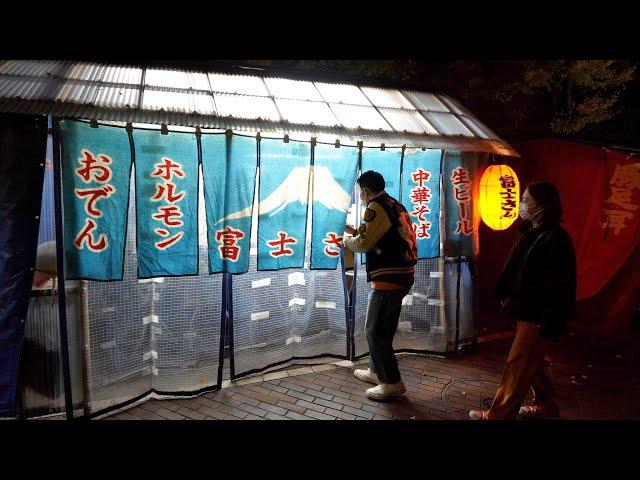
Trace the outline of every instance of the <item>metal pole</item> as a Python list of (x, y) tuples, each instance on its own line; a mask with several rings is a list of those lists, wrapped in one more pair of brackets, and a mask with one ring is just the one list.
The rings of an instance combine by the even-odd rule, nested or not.
[[(226, 296), (227, 288), (226, 274), (223, 273), (222, 289), (221, 293), (222, 299), (222, 304), (220, 322), (219, 349), (219, 357), (218, 370), (217, 385), (218, 389), (222, 387), (225, 350), (227, 321), (227, 300)], [(233, 380), (232, 376), (231, 380)]]
[(60, 327), (60, 336), (64, 387), (66, 416), (68, 420), (73, 419), (73, 406), (69, 358), (67, 325), (65, 271), (63, 216), (62, 187), (62, 169), (60, 153), (59, 131), (57, 120), (53, 119), (53, 127), (52, 138), (53, 142), (54, 188), (55, 224), (56, 232), (56, 255), (58, 290), (58, 312)]
[(156, 364), (156, 360), (152, 352), (157, 352), (156, 347), (157, 347), (156, 330), (153, 319), (156, 314), (157, 306), (156, 304), (157, 290), (155, 278), (151, 278), (150, 299), (150, 308), (151, 312), (150, 315), (151, 320), (149, 323), (150, 335), (149, 340), (150, 338), (151, 366), (151, 389), (153, 390), (155, 386)]
[(458, 351), (459, 343), (459, 327), (460, 305), (460, 292), (461, 272), (461, 268), (462, 260), (459, 256), (456, 261), (457, 263), (457, 274), (456, 297), (456, 322), (455, 349), (456, 353)]
[(91, 414), (90, 403), (90, 383), (91, 361), (90, 346), (89, 309), (88, 286), (88, 281), (84, 280), (80, 280), (81, 290), (81, 326), (82, 330), (83, 356), (83, 366), (82, 370), (83, 382), (83, 405), (84, 415), (87, 416)]
[(227, 310), (228, 314), (226, 327), (227, 327), (228, 342), (229, 348), (230, 375), (232, 379), (236, 377), (235, 368), (235, 350), (234, 346), (233, 315), (233, 276), (229, 273), (223, 273), (226, 277), (227, 287)]
[[(358, 262), (362, 262), (362, 253), (358, 253), (354, 251), (353, 256), (354, 265), (353, 272), (353, 277), (351, 289), (352, 291), (351, 317), (350, 326), (350, 338), (351, 344), (349, 360), (354, 361), (356, 355), (355, 344), (356, 303), (357, 301), (357, 288)], [(358, 228), (360, 224), (361, 211), (361, 202), (359, 194), (355, 200), (355, 212), (356, 216), (355, 227)], [(363, 143), (358, 141), (359, 154), (358, 159), (358, 174), (362, 174), (362, 167)]]
[(350, 336), (350, 325), (351, 311), (350, 298), (351, 296), (347, 284), (346, 272), (344, 255), (344, 251), (342, 248), (340, 251), (340, 266), (342, 275), (343, 285), (343, 291), (345, 304), (346, 324), (346, 357), (349, 358), (350, 356), (350, 347), (351, 343)]
[(438, 266), (440, 274), (439, 282), (440, 318), (440, 328), (445, 338), (445, 352), (448, 348), (448, 341), (449, 337), (446, 325), (446, 311), (445, 272), (445, 260), (444, 241), (446, 233), (447, 218), (446, 213), (446, 201), (445, 194), (443, 173), (444, 151), (442, 151), (440, 160), (439, 191), (440, 206), (439, 223), (440, 240), (439, 251)]

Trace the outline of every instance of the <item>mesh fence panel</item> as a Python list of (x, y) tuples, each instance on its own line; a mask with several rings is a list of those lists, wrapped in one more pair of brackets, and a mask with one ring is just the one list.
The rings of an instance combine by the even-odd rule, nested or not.
[(133, 200), (134, 192), (132, 187), (130, 198), (123, 281), (105, 282), (88, 281), (88, 306), (90, 357), (89, 371), (91, 400), (91, 410), (95, 412), (129, 400), (150, 391), (152, 386), (151, 360), (144, 357), (152, 349), (149, 324), (143, 325), (143, 319), (151, 315), (153, 283), (149, 281), (138, 281), (135, 245), (135, 204)]
[(233, 276), (233, 325), (235, 372), (236, 377), (296, 358), (303, 358), (323, 356), (346, 358), (346, 315), (342, 273), (341, 269), (329, 270), (290, 269), (275, 271), (256, 271), (256, 255), (251, 254), (249, 270), (246, 274)]
[[(121, 282), (89, 282), (89, 310), (91, 357), (90, 374), (91, 399), (93, 412), (130, 400), (153, 390), (166, 394), (186, 393), (217, 385), (222, 287), (222, 274), (208, 275), (206, 236), (200, 234), (200, 274), (196, 276), (138, 280), (135, 244), (135, 216), (134, 187), (132, 182), (130, 198), (124, 276)], [(202, 208), (198, 215), (201, 234), (206, 229), (204, 212)]]
[(158, 358), (153, 361), (157, 370), (154, 380), (154, 389), (163, 392), (186, 392), (216, 385), (218, 373), (222, 287), (222, 274), (208, 275), (207, 249), (200, 247), (200, 276), (165, 278), (163, 283), (157, 285), (156, 293), (157, 297), (156, 308), (158, 323), (151, 324), (151, 332)]
[[(304, 263), (304, 268), (272, 271), (257, 271), (257, 244), (258, 208), (253, 208), (251, 248), (248, 273), (233, 276), (232, 284), (234, 378), (291, 361), (314, 357), (326, 357), (347, 358), (347, 316), (345, 298), (345, 285), (341, 264), (334, 270), (310, 270), (308, 261)], [(307, 234), (305, 251), (308, 258), (311, 248), (312, 206), (308, 205), (307, 217)]]
[[(404, 350), (413, 350), (437, 352), (444, 352), (447, 348), (447, 334), (440, 293), (441, 289), (442, 274), (440, 270), (440, 260), (436, 258), (419, 260), (416, 268), (414, 285), (408, 295), (404, 298), (397, 332), (393, 343), (395, 351)], [(364, 332), (369, 295), (371, 291), (370, 285), (366, 281), (366, 271), (364, 265), (358, 265), (356, 279), (355, 317), (354, 326), (354, 345), (356, 358), (368, 355), (369, 351)]]

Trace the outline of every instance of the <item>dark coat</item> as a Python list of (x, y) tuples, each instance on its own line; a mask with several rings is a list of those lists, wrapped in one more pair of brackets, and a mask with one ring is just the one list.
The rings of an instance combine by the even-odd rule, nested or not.
[(497, 283), (497, 296), (501, 306), (501, 311), (513, 320), (522, 320), (534, 323), (540, 326), (540, 333), (543, 338), (556, 339), (564, 330), (575, 311), (576, 293), (576, 263), (574, 247), (570, 235), (559, 225), (544, 225), (533, 229), (528, 221), (521, 224), (521, 233), (509, 256)]

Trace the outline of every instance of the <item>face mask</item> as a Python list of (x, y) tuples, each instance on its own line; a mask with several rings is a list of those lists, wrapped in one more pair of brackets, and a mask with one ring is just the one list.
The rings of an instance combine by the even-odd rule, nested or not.
[(519, 208), (519, 214), (522, 219), (526, 221), (532, 221), (535, 216), (540, 212), (543, 210), (539, 209), (532, 213), (530, 213), (528, 209), (528, 205), (525, 203), (520, 203)]
[(527, 205), (523, 203), (520, 203), (519, 208), (519, 215), (524, 221), (529, 220), (529, 216), (527, 208)]

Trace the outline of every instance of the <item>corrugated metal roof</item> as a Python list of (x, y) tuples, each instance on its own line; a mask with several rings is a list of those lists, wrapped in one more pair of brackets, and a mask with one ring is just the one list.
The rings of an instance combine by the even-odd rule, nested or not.
[(415, 110), (413, 106), (400, 91), (396, 90), (378, 88), (368, 87), (362, 87), (361, 90), (373, 105), (377, 107), (400, 108)]
[(175, 125), (208, 128), (277, 131), (347, 138), (368, 143), (380, 142), (420, 147), (483, 151), (503, 155), (519, 156), (515, 151), (455, 100), (440, 94), (374, 87), (278, 78), (258, 72), (239, 75), (213, 72), (200, 72), (64, 61), (30, 61), (9, 60), (0, 62), (0, 112), (33, 113), (101, 120)]
[(425, 119), (425, 117), (416, 111), (411, 111), (392, 108), (380, 108), (379, 111), (389, 123), (396, 131), (406, 131), (414, 133), (420, 133), (425, 132), (431, 135), (438, 135), (438, 131)]
[(451, 113), (435, 112), (425, 112), (425, 115), (430, 124), (434, 126), (438, 132), (439, 132), (443, 135), (452, 135), (475, 136), (462, 122), (459, 117)]

